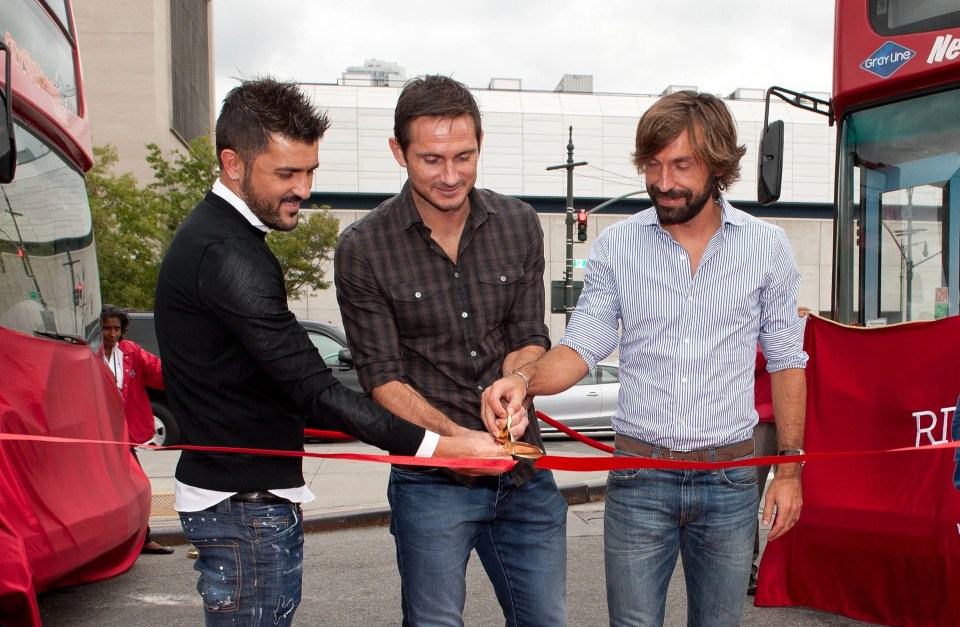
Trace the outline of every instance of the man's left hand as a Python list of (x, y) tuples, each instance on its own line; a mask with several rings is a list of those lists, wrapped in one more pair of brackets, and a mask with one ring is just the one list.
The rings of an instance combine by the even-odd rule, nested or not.
[(773, 520), (773, 525), (768, 536), (768, 541), (774, 540), (788, 531), (798, 522), (802, 507), (802, 490), (799, 464), (785, 464), (777, 469), (777, 473), (767, 489), (762, 518), (762, 525), (768, 525)]

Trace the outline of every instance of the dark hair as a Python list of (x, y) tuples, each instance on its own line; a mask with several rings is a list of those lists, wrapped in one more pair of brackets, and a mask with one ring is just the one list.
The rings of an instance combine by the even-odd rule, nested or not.
[(101, 311), (100, 320), (102, 325), (106, 318), (116, 318), (119, 320), (121, 327), (121, 336), (125, 335), (129, 326), (130, 319), (126, 311), (111, 304), (104, 304)]
[(246, 165), (250, 165), (256, 157), (266, 151), (271, 134), (277, 134), (285, 138), (304, 143), (311, 143), (320, 140), (330, 125), (329, 120), (324, 112), (319, 111), (297, 85), (291, 82), (281, 82), (269, 76), (242, 81), (240, 85), (231, 90), (224, 99), (216, 125), (216, 153), (222, 169), (221, 153), (225, 149), (235, 150)]
[(716, 180), (717, 192), (725, 189), (740, 179), (740, 160), (746, 152), (746, 145), (737, 145), (737, 129), (731, 113), (725, 103), (716, 96), (685, 90), (664, 96), (642, 115), (638, 124), (633, 162), (641, 173), (649, 160), (686, 130), (695, 155), (713, 171), (718, 169), (721, 173)]
[(437, 75), (432, 75), (413, 79), (405, 85), (399, 97), (394, 116), (394, 137), (405, 154), (410, 141), (409, 128), (414, 119), (425, 116), (445, 118), (453, 118), (468, 114), (473, 120), (478, 146), (482, 132), (479, 106), (474, 96), (465, 85), (451, 78)]

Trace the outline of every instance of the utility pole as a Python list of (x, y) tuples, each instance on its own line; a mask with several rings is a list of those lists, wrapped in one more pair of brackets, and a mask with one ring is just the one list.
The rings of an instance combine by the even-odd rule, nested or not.
[(573, 288), (573, 259), (574, 217), (575, 211), (573, 205), (573, 168), (587, 164), (587, 162), (573, 162), (574, 145), (572, 139), (572, 124), (569, 128), (569, 140), (567, 146), (567, 163), (546, 167), (548, 171), (552, 170), (567, 169), (566, 228), (566, 260), (564, 285), (565, 324), (569, 322), (574, 307)]

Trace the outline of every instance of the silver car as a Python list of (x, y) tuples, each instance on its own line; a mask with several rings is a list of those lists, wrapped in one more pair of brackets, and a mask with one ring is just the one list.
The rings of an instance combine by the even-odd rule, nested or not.
[[(579, 432), (612, 432), (611, 420), (617, 406), (619, 390), (619, 372), (617, 363), (600, 363), (576, 384), (567, 390), (558, 394), (546, 396), (537, 396), (534, 400), (534, 406), (538, 411)], [(541, 431), (546, 434), (559, 432), (540, 420)]]

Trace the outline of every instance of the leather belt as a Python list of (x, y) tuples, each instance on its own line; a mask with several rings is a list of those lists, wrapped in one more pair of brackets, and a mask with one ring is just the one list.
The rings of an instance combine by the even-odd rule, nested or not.
[(754, 441), (751, 439), (736, 443), (719, 447), (685, 451), (674, 450), (618, 434), (615, 438), (615, 448), (643, 457), (665, 459), (676, 461), (725, 462), (753, 455), (755, 451)]
[(255, 491), (251, 492), (240, 492), (231, 496), (229, 500), (233, 502), (248, 503), (286, 504), (290, 504), (291, 501), (267, 491)]

